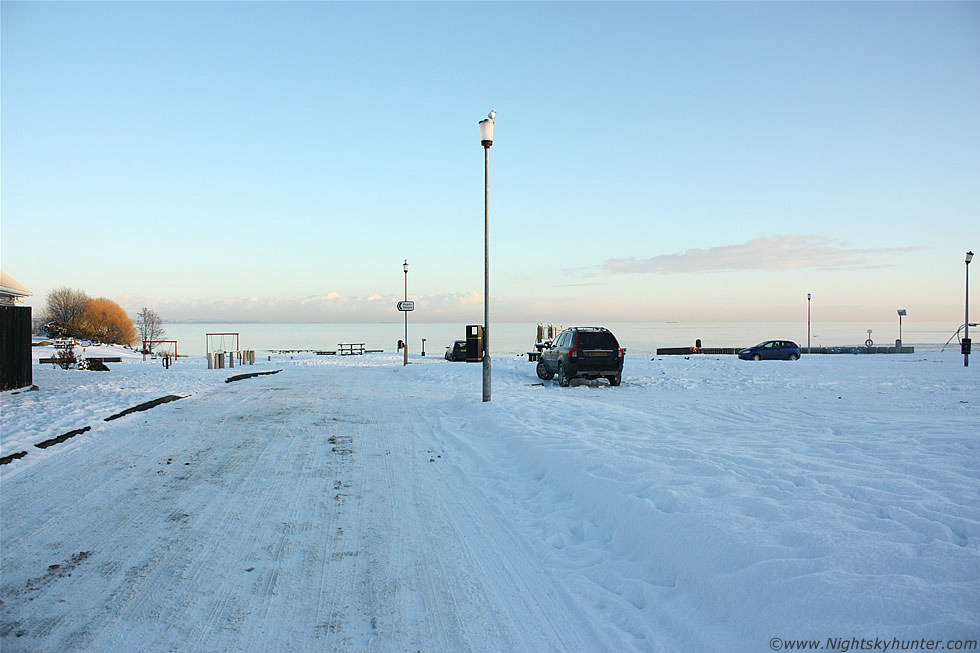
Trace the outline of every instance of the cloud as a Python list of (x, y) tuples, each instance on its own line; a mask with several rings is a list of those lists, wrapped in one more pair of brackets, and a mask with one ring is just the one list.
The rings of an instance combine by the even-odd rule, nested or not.
[(633, 257), (609, 259), (601, 264), (601, 270), (611, 274), (667, 274), (745, 270), (791, 270), (820, 268), (851, 269), (888, 266), (873, 263), (873, 259), (881, 254), (921, 250), (925, 247), (885, 248), (857, 248), (812, 235), (789, 234), (751, 240), (743, 243), (705, 249), (691, 248), (682, 253), (662, 255), (644, 259)]
[(337, 292), (333, 291), (323, 295), (309, 296), (298, 299), (299, 303), (304, 305), (309, 304), (323, 304), (350, 301), (351, 298), (346, 297)]

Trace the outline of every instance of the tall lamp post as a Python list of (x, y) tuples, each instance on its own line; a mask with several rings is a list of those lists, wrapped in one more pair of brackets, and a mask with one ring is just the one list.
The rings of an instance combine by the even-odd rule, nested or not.
[[(403, 342), (404, 356), (403, 366), (407, 366), (408, 360), (408, 348), (407, 325), (407, 320), (408, 310), (404, 311), (405, 333)], [(403, 265), (405, 277), (405, 292), (404, 299), (407, 304), (407, 278), (409, 267), (406, 258)]]
[(808, 303), (807, 308), (807, 353), (810, 354), (811, 353), (810, 340), (810, 329), (811, 323), (810, 319), (811, 293), (808, 293), (807, 296)]
[(969, 337), (969, 265), (974, 255), (972, 251), (968, 251), (965, 258), (966, 270), (966, 285), (965, 308), (965, 331), (964, 338), (961, 345), (962, 351), (964, 355), (964, 366), (968, 368), (969, 362), (969, 356), (971, 352), (971, 341)]
[(903, 343), (902, 334), (902, 318), (907, 315), (907, 309), (896, 309), (899, 317), (900, 326), (899, 337), (897, 345), (899, 347), (901, 347)]
[(491, 402), (491, 364), (489, 342), (489, 150), (493, 142), (494, 121), (496, 114), (495, 110), (490, 110), (488, 118), (479, 122), (481, 142), (485, 152), (485, 260), (484, 283), (484, 313), (482, 373), (483, 371), (482, 402)]

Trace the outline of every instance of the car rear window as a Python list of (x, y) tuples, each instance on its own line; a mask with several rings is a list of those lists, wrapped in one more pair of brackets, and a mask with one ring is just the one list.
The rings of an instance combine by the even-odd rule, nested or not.
[(578, 333), (578, 346), (584, 349), (605, 349), (614, 350), (618, 349), (618, 343), (612, 333), (606, 332), (592, 332), (584, 331)]

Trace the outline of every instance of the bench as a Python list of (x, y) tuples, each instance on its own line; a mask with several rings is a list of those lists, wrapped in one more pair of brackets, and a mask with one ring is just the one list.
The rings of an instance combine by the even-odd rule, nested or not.
[(341, 355), (361, 355), (365, 353), (365, 343), (338, 343), (338, 350)]
[[(85, 357), (78, 360), (87, 360), (104, 363), (122, 363), (122, 357)], [(42, 364), (58, 364), (61, 362), (59, 359), (51, 357), (44, 358), (39, 358), (38, 362)]]

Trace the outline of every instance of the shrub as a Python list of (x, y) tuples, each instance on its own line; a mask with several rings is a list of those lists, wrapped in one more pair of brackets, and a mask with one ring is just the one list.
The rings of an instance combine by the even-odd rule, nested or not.
[(56, 363), (64, 369), (69, 369), (69, 367), (78, 362), (73, 348), (69, 348), (67, 349), (59, 349), (53, 358), (55, 359)]

